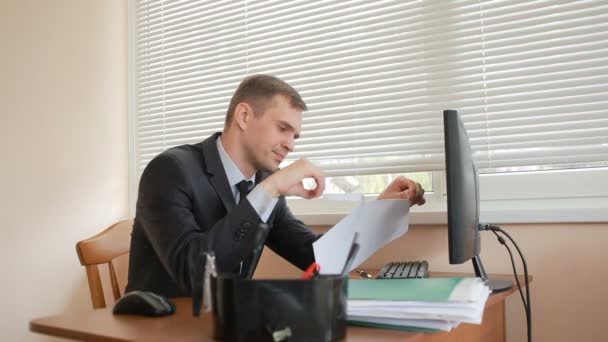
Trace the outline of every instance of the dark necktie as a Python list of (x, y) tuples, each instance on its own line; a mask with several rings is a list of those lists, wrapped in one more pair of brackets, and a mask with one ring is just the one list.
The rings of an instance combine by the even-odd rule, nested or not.
[(243, 180), (236, 184), (236, 186), (239, 192), (239, 202), (244, 198), (246, 197), (249, 192), (251, 187), (254, 184), (250, 181), (247, 180)]
[[(237, 189), (239, 192), (239, 202), (246, 197), (249, 192), (251, 187), (254, 184), (250, 181), (246, 180), (243, 180), (236, 184)], [(243, 274), (243, 261), (241, 261), (239, 267), (239, 274)]]

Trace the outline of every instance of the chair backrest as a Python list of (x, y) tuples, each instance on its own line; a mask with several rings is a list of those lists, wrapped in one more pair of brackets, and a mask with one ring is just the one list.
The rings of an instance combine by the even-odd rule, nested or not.
[(90, 238), (80, 241), (76, 245), (77, 253), (81, 264), (85, 266), (93, 308), (105, 308), (106, 305), (98, 265), (107, 263), (109, 268), (110, 278), (114, 301), (121, 297), (121, 289), (118, 283), (118, 279), (115, 266), (113, 262), (116, 258), (129, 252), (133, 220), (125, 220), (114, 224), (100, 233)]

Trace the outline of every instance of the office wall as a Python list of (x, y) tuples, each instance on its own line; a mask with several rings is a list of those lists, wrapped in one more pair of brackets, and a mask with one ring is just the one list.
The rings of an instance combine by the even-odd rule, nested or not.
[[(608, 268), (605, 263), (608, 258), (608, 223), (590, 224), (557, 224), (507, 225), (501, 226), (508, 231), (520, 246), (526, 258), (529, 271), (534, 277), (531, 287), (533, 324), (533, 339), (537, 342), (605, 341), (605, 325), (608, 318), (608, 297), (605, 290), (608, 279)], [(379, 268), (388, 260), (425, 259), (429, 261), (431, 271), (473, 272), (471, 262), (461, 265), (449, 265), (447, 251), (447, 229), (442, 226), (418, 226), (411, 228), (407, 234), (386, 246), (365, 263), (362, 267)], [(513, 273), (506, 249), (499, 244), (492, 233), (486, 231), (482, 236), (482, 260), (488, 273)], [(507, 341), (512, 342), (526, 341), (525, 316), (519, 295), (515, 293), (507, 301)], [(277, 277), (298, 275), (299, 271), (266, 249), (255, 277)], [(518, 262), (518, 270), (523, 270)], [(318, 227), (317, 232), (325, 231)]]
[(126, 0), (62, 0), (46, 1), (24, 0), (1, 0), (0, 5), (0, 114), (0, 139), (3, 152), (0, 167), (0, 256), (2, 280), (0, 284), (0, 341), (38, 341), (57, 340), (28, 332), (28, 323), (31, 318), (73, 310), (88, 310), (90, 306), (86, 277), (75, 252), (75, 242), (96, 233), (113, 222), (128, 215), (127, 116), (126, 62), (127, 54)]

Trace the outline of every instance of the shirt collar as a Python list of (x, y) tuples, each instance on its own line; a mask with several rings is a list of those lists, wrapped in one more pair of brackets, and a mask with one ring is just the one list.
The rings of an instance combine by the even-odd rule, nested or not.
[(218, 135), (216, 142), (217, 147), (223, 167), (226, 173), (228, 181), (234, 195), (236, 187), (236, 184), (245, 179), (251, 181), (255, 185), (255, 173), (251, 178), (247, 179), (245, 177), (230, 157), (224, 148)]

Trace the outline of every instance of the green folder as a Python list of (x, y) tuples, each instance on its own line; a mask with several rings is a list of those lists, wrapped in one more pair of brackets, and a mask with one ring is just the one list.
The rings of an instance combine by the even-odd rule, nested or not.
[[(348, 307), (353, 306), (354, 310), (349, 312), (347, 320), (349, 324), (392, 329), (430, 332), (437, 331), (435, 327), (443, 326), (438, 329), (451, 330), (451, 325), (468, 319), (477, 320), (467, 316), (473, 310), (478, 310), (487, 298), (489, 291), (483, 281), (478, 278), (452, 277), (444, 278), (402, 279), (348, 280)], [(398, 313), (405, 313), (400, 319)]]
[(434, 302), (445, 302), (463, 300), (469, 300), (469, 298), (463, 298), (459, 290), (459, 298), (455, 298), (454, 291), (459, 285), (467, 285), (474, 278), (454, 277), (448, 278), (381, 279), (369, 280), (357, 279), (348, 281), (348, 300), (355, 300), (386, 301), (411, 301)]
[(361, 326), (366, 327), (386, 329), (406, 331), (419, 332), (423, 332), (432, 333), (439, 332), (442, 330), (435, 329), (407, 326), (403, 326), (387, 324), (374, 323), (357, 321), (350, 321), (350, 320), (346, 322), (350, 325)]

